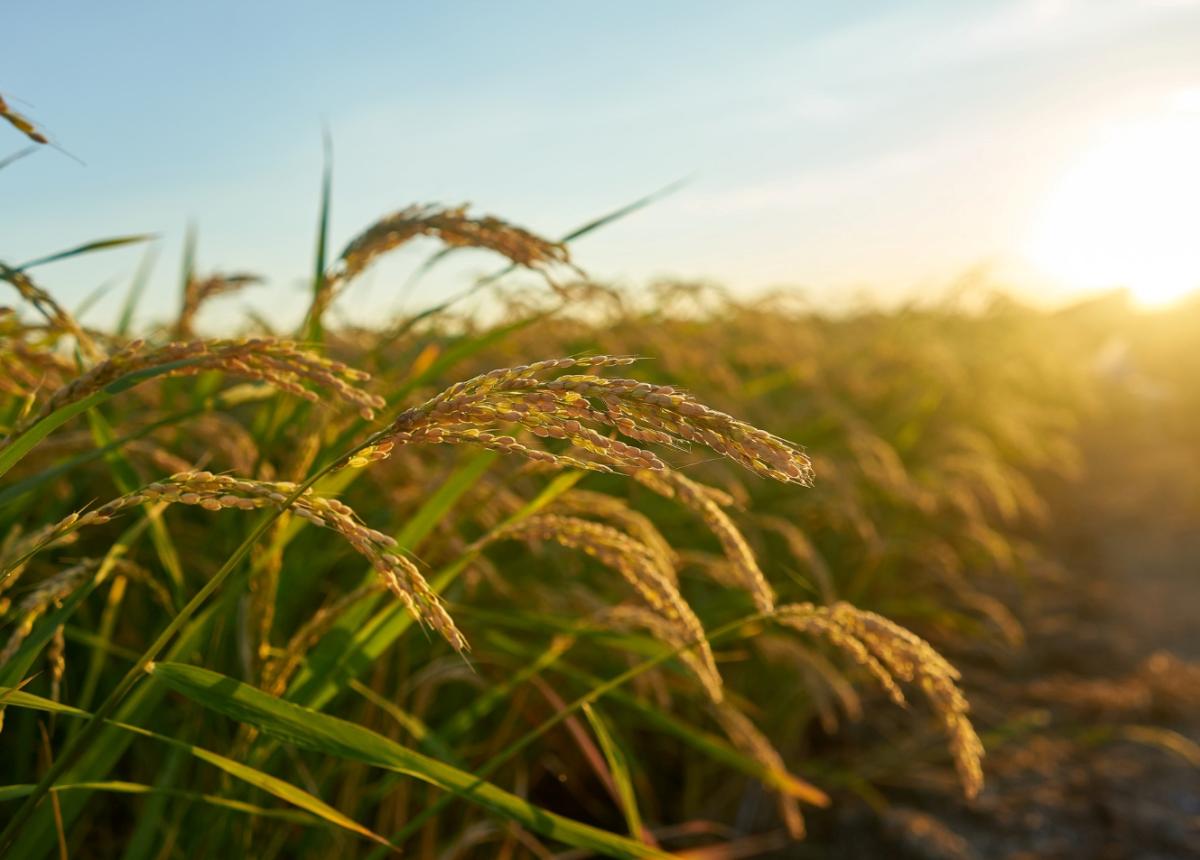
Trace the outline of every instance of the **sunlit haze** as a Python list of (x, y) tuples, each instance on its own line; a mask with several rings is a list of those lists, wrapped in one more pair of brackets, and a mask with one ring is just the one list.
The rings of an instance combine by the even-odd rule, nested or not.
[[(688, 184), (668, 199), (576, 243), (573, 256), (594, 277), (634, 286), (662, 276), (711, 279), (741, 292), (796, 285), (822, 306), (936, 296), (967, 271), (1053, 305), (1091, 290), (1126, 287), (1145, 304), (1169, 301), (1200, 283), (1200, 167), (1200, 3), (1100, 2), (850, 4), (718, 3), (501, 4), (329, 3), (28, 3), (5, 9), (5, 60), (0, 90), (85, 165), (47, 149), (0, 173), (6, 215), (0, 226), (0, 259), (19, 262), (106, 235), (153, 231), (161, 236), (144, 318), (166, 317), (177, 302), (182, 239), (189, 221), (197, 226), (200, 269), (261, 272), (268, 284), (231, 301), (298, 318), (312, 262), (324, 124), (335, 150), (331, 241), (335, 248), (379, 216), (414, 202), (467, 203), (553, 237), (684, 176)], [(399, 286), (429, 248), (413, 248), (373, 273), (336, 312), (357, 319), (419, 306), (493, 266), (487, 256), (467, 254), (405, 295)], [(137, 250), (122, 250), (44, 269), (45, 285), (74, 304), (104, 285), (88, 319), (112, 316), (140, 259)], [(0, 158), (21, 147), (19, 136), (4, 128)]]
[(1065, 174), (1047, 198), (1033, 228), (1028, 252), (1032, 262), (1071, 287), (1126, 286), (1137, 300), (1150, 305), (1167, 303), (1200, 286), (1200, 242), (1196, 239), (1200, 215), (1200, 100), (1196, 91), (1184, 91), (1163, 113), (1108, 128)]

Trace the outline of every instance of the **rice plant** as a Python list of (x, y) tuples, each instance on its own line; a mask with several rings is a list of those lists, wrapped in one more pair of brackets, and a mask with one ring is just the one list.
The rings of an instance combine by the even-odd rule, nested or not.
[[(1169, 395), (1122, 367), (1103, 371), (1124, 387), (1099, 405), (1100, 375), (1087, 358), (1114, 329), (1126, 328), (1158, 380), (1167, 380), (1171, 407), (1161, 407), (1173, 469), (1195, 426), (1194, 316), (1137, 327), (1104, 303), (1061, 314), (1039, 312), (997, 295), (972, 306), (952, 302), (832, 315), (799, 304), (791, 293), (741, 299), (709, 284), (661, 283), (639, 291), (592, 282), (572, 261), (569, 243), (654, 197), (595, 220), (557, 241), (463, 206), (415, 204), (378, 219), (333, 255), (327, 249), (330, 177), (326, 174), (307, 312), (297, 330), (229, 313), (216, 334), (203, 322), (209, 303), (225, 302), (261, 280), (247, 271), (204, 269), (190, 237), (174, 319), (133, 326), (138, 284), (115, 325), (91, 327), (55, 299), (54, 262), (150, 240), (120, 236), (0, 268), (14, 306), (0, 308), (0, 857), (798, 857), (837, 843), (840, 810), (865, 810), (909, 836), (939, 828), (935, 817), (907, 809), (913, 793), (934, 790), (969, 806), (986, 786), (989, 754), (1020, 732), (1024, 714), (996, 713), (996, 678), (1019, 658), (1027, 635), (1029, 594), (1064, 577), (1046, 533), (1053, 524), (1045, 488), (1081, 480), (1080, 424), (1125, 418)], [(330, 323), (336, 303), (386, 254), (436, 243), (419, 276), (449, 254), (469, 249), (498, 258), (501, 268), (450, 299), (374, 329)], [(1030, 685), (1029, 696), (1110, 702), (1129, 690), (1066, 680)], [(1140, 724), (1112, 728), (1112, 734), (1191, 752), (1187, 739)], [(35, 147), (51, 137), (0, 99), (0, 115)], [(1134, 693), (1151, 698), (1165, 674), (1190, 679), (1188, 665), (1135, 675)], [(1129, 467), (1119, 432), (1091, 442), (1115, 471)], [(463, 310), (463, 298), (489, 296), (487, 316)], [(984, 700), (980, 732), (968, 701)]]
[[(816, 702), (830, 684), (850, 703), (859, 680), (896, 705), (907, 704), (906, 685), (922, 690), (931, 707), (912, 724), (940, 724), (966, 796), (980, 791), (982, 754), (955, 671), (929, 644), (901, 626), (840, 597), (834, 561), (818, 561), (800, 501), (838, 446), (825, 418), (765, 414), (758, 425), (739, 419), (736, 397), (712, 407), (688, 391), (712, 389), (711, 378), (669, 379), (687, 358), (646, 330), (610, 352), (602, 319), (573, 323), (602, 296), (571, 264), (566, 248), (494, 217), (469, 218), (462, 207), (411, 206), (368, 227), (326, 268), (323, 246), (301, 341), (252, 332), (240, 337), (197, 337), (201, 303), (256, 282), (252, 275), (185, 276), (177, 319), (137, 336), (85, 327), (41, 288), (33, 268), (138, 238), (97, 242), (29, 265), (0, 267), (24, 307), (3, 315), (0, 596), (9, 625), (0, 658), (6, 815), (0, 845), (10, 855), (149, 856), (169, 842), (192, 856), (231, 850), (261, 856), (304, 856), (326, 851), (373, 856), (406, 847), (428, 856), (499, 842), (508, 854), (567, 847), (619, 857), (667, 856), (691, 813), (657, 786), (642, 734), (671, 738), (696, 786), (733, 772), (775, 793), (789, 838), (804, 838), (801, 805), (827, 807), (838, 781), (809, 776), (793, 741), (784, 752), (757, 722), (744, 685), (766, 676)], [(388, 332), (330, 331), (324, 314), (376, 258), (420, 237), (490, 251), (545, 276), (558, 317), (514, 309), (514, 318), (482, 331), (444, 307)], [(780, 550), (743, 532), (731, 508), (770, 517), (809, 570), (779, 584), (764, 561)], [(828, 679), (812, 689), (757, 645), (784, 642), (825, 667)], [(887, 447), (861, 430), (860, 438), (897, 495), (914, 493), (903, 475), (888, 474)], [(545, 357), (531, 349), (533, 338), (571, 357)], [(868, 519), (847, 508), (828, 518)], [(546, 787), (554, 775), (579, 785)], [(703, 325), (681, 314), (670, 325)], [(706, 373), (739, 373), (720, 363)]]

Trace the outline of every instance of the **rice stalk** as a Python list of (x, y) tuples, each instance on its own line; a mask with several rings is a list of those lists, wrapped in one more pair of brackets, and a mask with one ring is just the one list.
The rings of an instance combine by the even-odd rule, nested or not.
[[(730, 741), (738, 748), (772, 772), (788, 773), (788, 769), (780, 753), (770, 741), (744, 713), (729, 702), (712, 703), (710, 711)], [(787, 792), (775, 791), (779, 811), (789, 835), (794, 840), (802, 839), (805, 834), (805, 824), (797, 799)]]
[(49, 293), (37, 286), (25, 272), (0, 262), (0, 279), (8, 283), (47, 320), (53, 329), (63, 334), (73, 337), (85, 355), (92, 360), (103, 356), (103, 351), (83, 328)]
[(663, 496), (676, 499), (697, 513), (721, 545), (737, 584), (751, 595), (758, 610), (768, 614), (774, 610), (775, 596), (745, 538), (731, 519), (714, 499), (724, 495), (694, 481), (675, 470), (667, 468), (659, 471), (642, 471), (633, 475), (637, 481)]
[(609, 526), (577, 518), (554, 514), (540, 514), (507, 525), (488, 535), (480, 545), (486, 545), (501, 540), (524, 540), (538, 542), (554, 542), (568, 548), (578, 550), (619, 573), (663, 623), (654, 625), (652, 632), (670, 627), (673, 631), (667, 643), (697, 642), (699, 660), (703, 667), (701, 678), (712, 697), (719, 701), (721, 697), (719, 673), (701, 623), (678, 589), (676, 582), (663, 574), (653, 552), (630, 536)]
[(677, 580), (678, 553), (657, 528), (651, 519), (633, 508), (620, 499), (609, 494), (575, 488), (558, 497), (552, 505), (554, 511), (604, 520), (631, 535), (650, 551), (657, 561), (664, 575), (673, 580)]
[[(388, 456), (395, 445), (412, 443), (473, 444), (559, 466), (632, 474), (647, 469), (661, 472), (666, 465), (651, 451), (602, 434), (588, 424), (597, 425), (643, 444), (651, 443), (679, 448), (694, 441), (766, 478), (809, 486), (811, 482), (810, 460), (793, 444), (705, 405), (671, 387), (598, 375), (595, 370), (632, 364), (636, 359), (619, 355), (553, 359), (492, 371), (454, 385), (419, 406), (402, 412), (374, 445), (359, 452), (347, 465), (361, 466)], [(532, 448), (513, 437), (495, 431), (501, 424), (514, 424), (541, 438), (564, 440), (589, 459)], [(589, 372), (540, 378), (558, 371), (580, 368)]]
[(32, 630), (36, 621), (56, 603), (71, 593), (99, 567), (100, 561), (96, 559), (85, 559), (44, 579), (15, 605), (16, 625), (0, 651), (0, 667), (10, 661)]
[[(355, 512), (337, 499), (317, 496), (308, 488), (291, 504), (292, 514), (313, 524), (336, 532), (371, 563), (388, 589), (394, 593), (415, 618), (436, 630), (457, 651), (466, 651), (467, 644), (435, 593), (413, 563), (395, 551), (396, 539), (364, 525)], [(250, 510), (282, 506), (299, 487), (291, 482), (270, 482), (236, 478), (203, 471), (178, 473), (165, 481), (152, 483), (91, 510), (70, 515), (37, 535), (39, 543), (28, 552), (33, 553), (43, 550), (79, 529), (105, 524), (124, 511), (149, 502), (192, 505), (214, 512), (225, 509)]]
[(339, 290), (360, 274), (381, 256), (420, 236), (434, 236), (450, 249), (470, 247), (489, 250), (504, 256), (514, 265), (540, 272), (548, 278), (548, 270), (555, 265), (570, 266), (570, 259), (565, 244), (548, 240), (493, 216), (475, 217), (467, 216), (467, 206), (447, 207), (429, 204), (411, 206), (380, 219), (350, 241), (333, 266), (318, 283), (309, 315), (310, 320), (319, 321)]
[(875, 613), (858, 609), (843, 601), (828, 607), (818, 607), (811, 604), (792, 604), (780, 607), (775, 614), (776, 620), (786, 626), (824, 638), (868, 670), (898, 705), (906, 702), (898, 681), (916, 684), (925, 695), (949, 740), (950, 750), (965, 796), (973, 799), (982, 788), (983, 777), (981, 765), (984, 749), (968, 717), (969, 706), (958, 685), (961, 674), (925, 641), (908, 630)]
[(51, 140), (29, 119), (11, 108), (4, 98), (0, 95), (0, 118), (4, 119), (30, 140), (37, 144), (48, 145)]
[(36, 413), (26, 417), (11, 430), (6, 442), (62, 407), (82, 400), (122, 377), (152, 368), (173, 365), (164, 376), (186, 376), (216, 370), (265, 383), (277, 389), (313, 402), (320, 402), (320, 395), (305, 384), (329, 391), (338, 399), (356, 408), (366, 421), (374, 417), (374, 410), (386, 405), (381, 397), (369, 393), (358, 386), (369, 378), (368, 374), (302, 349), (291, 341), (262, 338), (236, 340), (220, 339), (169, 343), (159, 347), (149, 347), (141, 340), (131, 341), (110, 357), (96, 364), (71, 382), (51, 394)]
[(188, 278), (185, 285), (182, 306), (175, 324), (175, 336), (180, 339), (189, 339), (194, 337), (194, 326), (195, 318), (202, 304), (212, 298), (240, 290), (248, 286), (262, 284), (262, 278), (256, 275), (244, 273), (227, 274), (216, 274), (203, 278), (192, 276)]

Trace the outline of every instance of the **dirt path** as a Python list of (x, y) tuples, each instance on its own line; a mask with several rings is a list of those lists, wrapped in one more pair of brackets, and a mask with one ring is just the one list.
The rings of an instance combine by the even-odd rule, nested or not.
[(1034, 726), (989, 750), (986, 791), (969, 806), (948, 794), (914, 793), (878, 824), (868, 814), (851, 815), (834, 830), (827, 853), (789, 856), (885, 857), (949, 860), (1004, 858), (1008, 860), (1169, 860), (1200, 856), (1200, 510), (1197, 476), (1180, 462), (1178, 441), (1165, 440), (1151, 415), (1095, 427), (1086, 438), (1084, 476), (1048, 487), (1055, 534), (1052, 548), (1066, 571), (1063, 581), (1041, 588), (1027, 611), (1028, 649), (1011, 667), (965, 667), (969, 695), (985, 729), (1024, 714)]

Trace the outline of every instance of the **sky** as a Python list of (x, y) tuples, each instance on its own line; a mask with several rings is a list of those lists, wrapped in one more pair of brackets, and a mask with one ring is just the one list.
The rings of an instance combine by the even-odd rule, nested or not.
[[(974, 2), (474, 2), (73, 2), (1, 0), (0, 92), (83, 164), (49, 148), (0, 171), (0, 259), (14, 265), (88, 240), (128, 233), (155, 232), (155, 264), (141, 316), (164, 320), (177, 307), (183, 236), (195, 224), (199, 270), (260, 272), (269, 283), (210, 310), (210, 322), (249, 306), (285, 325), (302, 316), (313, 257), (325, 126), (334, 140), (331, 246), (336, 250), (376, 218), (414, 202), (466, 203), (552, 237), (680, 178), (689, 178), (680, 192), (573, 245), (574, 260), (593, 277), (636, 288), (662, 276), (711, 280), (743, 293), (783, 286), (800, 287), (817, 305), (900, 301), (938, 293), (968, 273), (980, 273), (1043, 301), (1066, 300), (1080, 291), (1165, 276), (1146, 261), (1165, 258), (1171, 281), (1200, 285), (1200, 260), (1190, 238), (1200, 214), (1200, 174), (1189, 142), (1200, 144), (1200, 2)], [(405, 293), (406, 274), (433, 249), (423, 244), (367, 275), (337, 307), (344, 317), (363, 321), (429, 303), (496, 265), (474, 252)], [(140, 249), (121, 249), (35, 270), (42, 284), (70, 307), (103, 286), (88, 320), (111, 319), (143, 257)], [(24, 145), (17, 133), (0, 127), (0, 158)]]

